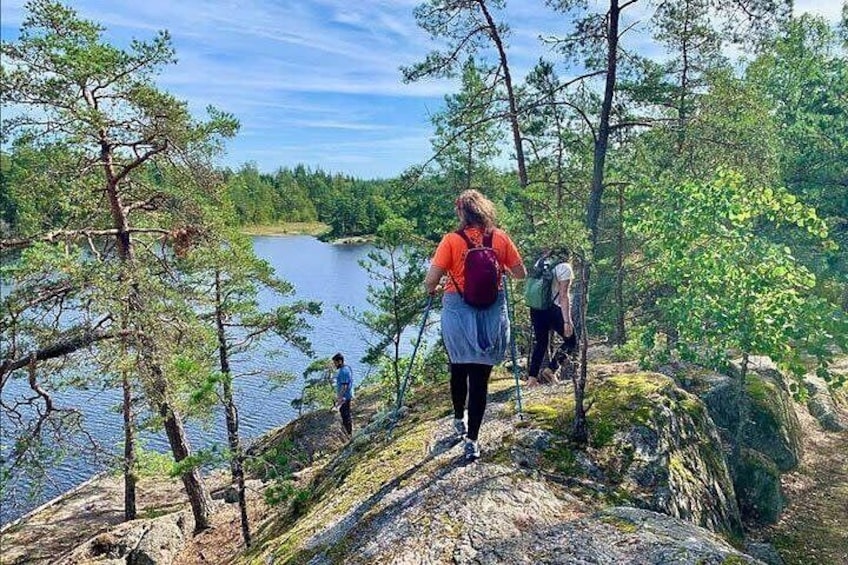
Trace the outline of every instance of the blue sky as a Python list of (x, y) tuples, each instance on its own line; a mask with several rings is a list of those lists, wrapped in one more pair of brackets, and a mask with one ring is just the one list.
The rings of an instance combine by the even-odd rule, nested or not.
[[(430, 81), (407, 85), (401, 81), (399, 67), (419, 60), (436, 45), (416, 26), (412, 13), (416, 0), (79, 0), (70, 3), (82, 16), (105, 25), (107, 39), (123, 46), (132, 38), (148, 39), (159, 29), (170, 30), (179, 61), (160, 76), (159, 85), (186, 101), (199, 116), (209, 103), (238, 116), (242, 126), (239, 136), (229, 142), (221, 164), (233, 166), (252, 160), (265, 172), (299, 163), (363, 177), (394, 177), (411, 165), (425, 161), (430, 156), (431, 114), (442, 107), (443, 96), (455, 87), (450, 81)], [(511, 0), (505, 18), (510, 22), (509, 55), (519, 79), (544, 52), (538, 35), (562, 35), (569, 25), (563, 16), (552, 13), (541, 0)], [(23, 17), (23, 0), (3, 0), (0, 4), (0, 31), (4, 40), (14, 40)], [(836, 22), (841, 9), (841, 0), (796, 0), (796, 11), (815, 11)]]

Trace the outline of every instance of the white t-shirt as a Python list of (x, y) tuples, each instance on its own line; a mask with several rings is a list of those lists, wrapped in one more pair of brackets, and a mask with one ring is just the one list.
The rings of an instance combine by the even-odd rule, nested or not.
[(554, 276), (553, 284), (551, 286), (552, 297), (555, 304), (559, 306), (560, 305), (559, 294), (559, 281), (565, 282), (573, 279), (573, 270), (570, 264), (566, 262), (563, 262), (556, 265), (553, 270)]

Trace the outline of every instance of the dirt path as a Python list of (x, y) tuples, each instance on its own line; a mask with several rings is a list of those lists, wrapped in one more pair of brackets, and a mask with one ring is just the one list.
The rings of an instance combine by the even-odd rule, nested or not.
[(778, 523), (757, 533), (761, 537), (775, 546), (787, 565), (804, 565), (814, 563), (818, 565), (848, 565), (848, 432), (825, 432), (804, 408), (797, 411), (804, 433), (804, 452), (800, 466), (794, 471), (782, 476), (781, 481), (789, 502)]

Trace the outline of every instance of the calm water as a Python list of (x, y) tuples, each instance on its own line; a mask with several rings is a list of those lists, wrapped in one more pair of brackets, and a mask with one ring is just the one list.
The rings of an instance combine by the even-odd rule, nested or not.
[[(366, 294), (369, 275), (357, 264), (371, 249), (367, 246), (341, 246), (326, 244), (306, 235), (285, 237), (255, 237), (254, 242), (257, 254), (272, 264), (278, 276), (295, 285), (297, 299), (317, 300), (323, 302), (323, 315), (311, 321), (313, 328), (310, 335), (316, 357), (328, 357), (339, 351), (343, 352), (354, 371), (355, 382), (359, 382), (369, 370), (359, 362), (367, 346), (364, 330), (340, 314), (334, 305), (350, 305), (360, 310), (367, 309)], [(310, 361), (305, 356), (278, 346), (273, 349), (284, 353), (277, 357), (269, 350), (253, 353), (247, 358), (233, 360), (233, 371), (250, 372), (257, 369), (282, 370), (296, 374), (299, 379), (282, 387), (275, 387), (262, 375), (240, 377), (236, 382), (242, 437), (252, 438), (270, 429), (286, 423), (297, 415), (289, 401), (300, 394), (300, 376)], [(119, 409), (121, 396), (119, 391), (86, 392), (75, 390), (56, 395), (59, 405), (79, 408), (85, 415), (85, 426), (103, 446), (118, 445), (122, 439), (122, 421)], [(51, 483), (44, 494), (25, 508), (11, 509), (8, 504), (0, 504), (0, 522), (12, 521), (23, 512), (82, 482), (99, 470), (98, 465), (73, 457), (52, 470)], [(189, 435), (193, 448), (226, 444), (226, 432), (220, 410), (211, 422), (189, 424)], [(145, 448), (161, 451), (168, 449), (163, 433), (144, 436)], [(266, 293), (259, 298), (263, 307), (278, 306), (284, 300)], [(4, 389), (4, 401), (14, 398), (22, 383), (13, 382)]]

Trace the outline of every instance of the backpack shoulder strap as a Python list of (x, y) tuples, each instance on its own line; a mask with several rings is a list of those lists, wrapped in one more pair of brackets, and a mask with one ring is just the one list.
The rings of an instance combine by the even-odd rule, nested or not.
[[(454, 233), (461, 237), (465, 242), (468, 249), (474, 248), (473, 244), (465, 233), (463, 229), (457, 229)], [(457, 292), (463, 298), (463, 293), (459, 285), (453, 276), (449, 269), (447, 273)]]
[(464, 231), (463, 229), (459, 229), (454, 232), (455, 233), (461, 237), (465, 242), (468, 248), (470, 249), (475, 247), (473, 243)]
[(494, 229), (484, 232), (482, 245), (489, 248), (493, 248)]

